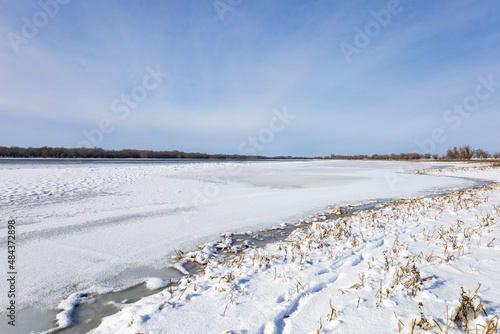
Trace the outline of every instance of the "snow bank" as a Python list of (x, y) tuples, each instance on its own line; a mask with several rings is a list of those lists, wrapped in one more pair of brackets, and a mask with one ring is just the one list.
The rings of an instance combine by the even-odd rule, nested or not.
[(151, 290), (156, 290), (164, 287), (170, 284), (169, 283), (167, 280), (157, 277), (155, 278), (151, 278), (146, 280), (146, 287)]

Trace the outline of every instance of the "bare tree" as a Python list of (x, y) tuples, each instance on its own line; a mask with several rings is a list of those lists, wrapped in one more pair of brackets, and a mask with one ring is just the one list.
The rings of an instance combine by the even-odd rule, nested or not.
[(449, 159), (453, 160), (458, 159), (460, 158), (460, 154), (458, 149), (456, 146), (451, 149), (448, 149), (447, 151), (446, 158)]
[(491, 157), (491, 156), (488, 152), (481, 149), (477, 149), (473, 151), (473, 157), (475, 158), (482, 159), (486, 159)]
[(459, 148), (460, 156), (461, 159), (465, 160), (469, 160), (471, 159), (473, 155), (473, 151), (471, 147), (468, 145), (464, 145)]

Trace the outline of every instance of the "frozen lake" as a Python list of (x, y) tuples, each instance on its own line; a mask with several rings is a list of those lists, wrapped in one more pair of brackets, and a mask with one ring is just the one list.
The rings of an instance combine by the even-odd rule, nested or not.
[[(71, 293), (95, 286), (110, 288), (122, 288), (138, 281), (140, 277), (123, 275), (132, 268), (162, 268), (168, 265), (174, 249), (193, 250), (200, 242), (213, 240), (223, 232), (252, 231), (286, 222), (291, 223), (312, 213), (324, 211), (338, 204), (357, 203), (371, 200), (425, 195), (439, 190), (473, 185), (472, 181), (459, 178), (406, 174), (408, 170), (428, 168), (428, 164), (356, 161), (223, 161), (155, 160), (98, 160), (0, 159), (0, 203), (3, 221), (0, 230), (0, 253), (6, 254), (7, 219), (15, 219), (17, 227), (18, 307), (23, 308), (34, 306), (44, 309), (53, 308)], [(5, 310), (7, 298), (0, 298), (0, 309)], [(6, 286), (2, 283), (0, 295), (6, 295)]]

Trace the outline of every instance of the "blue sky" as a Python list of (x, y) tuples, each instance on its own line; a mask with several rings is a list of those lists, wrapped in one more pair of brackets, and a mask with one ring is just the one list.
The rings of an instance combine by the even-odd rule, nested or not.
[[(266, 155), (322, 156), (332, 154), (360, 154), (418, 152), (444, 153), (450, 146), (467, 144), (494, 152), (500, 151), (500, 1), (290, 1), (231, 0), (209, 1), (76, 1), (61, 0), (23, 1), (5, 0), (0, 3), (0, 146), (97, 146), (109, 149), (127, 148), (217, 153), (254, 153)], [(453, 106), (465, 104), (467, 108), (461, 112)], [(162, 73), (155, 80), (150, 71)]]

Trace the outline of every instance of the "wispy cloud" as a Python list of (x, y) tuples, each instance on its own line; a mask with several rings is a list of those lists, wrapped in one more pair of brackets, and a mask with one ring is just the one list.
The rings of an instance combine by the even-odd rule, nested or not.
[[(23, 16), (28, 18), (41, 9), (37, 2), (0, 4), (0, 114), (2, 118), (1, 145), (34, 145), (75, 146), (82, 138), (82, 131), (96, 126), (103, 117), (110, 117), (116, 122), (116, 130), (105, 138), (103, 146), (109, 148), (162, 148), (230, 153), (234, 153), (239, 142), (265, 125), (273, 108), (285, 106), (301, 119), (278, 135), (262, 154), (327, 155), (331, 153), (368, 153), (418, 150), (413, 142), (442, 123), (442, 112), (474, 90), (478, 76), (491, 74), (500, 81), (499, 47), (500, 32), (499, 3), (464, 1), (447, 2), (401, 1), (402, 11), (348, 64), (339, 46), (341, 42), (351, 42), (356, 33), (354, 29), (372, 20), (371, 12), (387, 8), (388, 1), (319, 1), (312, 3), (281, 1), (244, 1), (221, 22), (210, 2), (72, 1), (60, 8), (56, 16), (15, 53), (6, 37), (9, 32), (21, 33)], [(500, 116), (496, 111), (500, 103), (500, 89), (469, 120), (461, 135), (450, 134), (449, 145), (472, 143), (492, 151), (500, 150), (492, 125), (500, 123)], [(143, 79), (145, 66), (157, 66), (170, 75), (126, 120), (117, 119), (110, 111), (111, 101), (127, 93)]]

